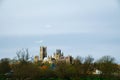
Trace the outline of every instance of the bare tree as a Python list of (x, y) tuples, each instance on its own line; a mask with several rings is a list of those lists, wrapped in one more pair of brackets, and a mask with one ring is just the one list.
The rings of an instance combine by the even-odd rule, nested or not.
[(94, 58), (90, 56), (88, 56), (85, 58), (82, 68), (83, 66), (83, 74), (92, 74), (94, 68), (93, 65)]
[(105, 75), (111, 75), (116, 72), (118, 71), (118, 66), (115, 62), (115, 58), (110, 56), (105, 56), (101, 57), (98, 61), (96, 61), (97, 64), (97, 68), (102, 71), (102, 74)]
[(41, 70), (37, 67), (39, 66), (37, 66), (31, 62), (29, 60), (29, 54), (28, 49), (23, 50), (25, 49), (23, 49), (21, 50), (16, 53), (17, 55), (17, 63), (14, 64), (13, 63), (12, 68), (14, 72), (14, 77), (19, 80), (23, 80), (27, 78), (34, 79), (39, 76), (39, 71)]
[(25, 63), (29, 62), (30, 57), (29, 54), (28, 49), (23, 49), (21, 50), (20, 50), (16, 52), (17, 56), (17, 60), (21, 63)]

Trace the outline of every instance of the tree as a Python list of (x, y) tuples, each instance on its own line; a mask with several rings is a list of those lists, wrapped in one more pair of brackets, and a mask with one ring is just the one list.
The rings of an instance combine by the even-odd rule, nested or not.
[(83, 75), (83, 66), (82, 68), (83, 64), (83, 58), (79, 56), (78, 55), (74, 61), (74, 64), (72, 66), (74, 67), (75, 71), (75, 76), (76, 78), (81, 76), (82, 73)]
[(115, 62), (115, 58), (114, 58), (110, 56), (105, 56), (101, 57), (97, 62), (96, 60), (97, 67), (95, 68), (98, 68), (101, 72), (102, 70), (102, 75), (107, 75), (107, 76), (111, 75), (116, 72), (118, 71), (118, 66)]
[(34, 79), (39, 77), (40, 75), (40, 70), (37, 66), (32, 63), (28, 63), (26, 64), (16, 64), (13, 66), (14, 76), (16, 79), (23, 80), (27, 78)]
[(74, 66), (70, 64), (68, 64), (64, 62), (59, 62), (56, 66), (56, 67), (55, 71), (58, 77), (61, 78), (67, 78), (67, 79), (75, 76), (76, 75), (76, 71)]
[(19, 62), (25, 64), (23, 63), (28, 63), (30, 58), (29, 54), (28, 49), (24, 49), (20, 50), (16, 52), (17, 56), (17, 59)]
[(83, 62), (83, 58), (79, 56), (78, 55), (74, 61), (74, 64), (82, 64)]
[(94, 58), (90, 56), (87, 56), (84, 61), (83, 66), (82, 64), (83, 69), (82, 67), (83, 73), (84, 74), (92, 74), (94, 68), (93, 65)]
[(14, 63), (12, 66), (12, 68), (14, 72), (14, 77), (19, 80), (23, 80), (27, 78), (34, 79), (38, 77), (39, 77), (40, 70), (38, 66), (29, 61), (29, 54), (28, 49), (25, 50), (23, 49), (21, 50), (16, 53), (17, 55), (17, 63)]
[(0, 60), (0, 73), (2, 74), (6, 74), (4, 73), (10, 72), (11, 69), (10, 66), (9, 62), (10, 64), (10, 59), (8, 58), (4, 58)]

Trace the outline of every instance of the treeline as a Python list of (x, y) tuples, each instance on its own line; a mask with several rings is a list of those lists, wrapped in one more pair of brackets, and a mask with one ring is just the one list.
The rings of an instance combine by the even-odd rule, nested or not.
[(83, 58), (79, 56), (75, 59), (74, 58), (73, 64), (68, 64), (64, 62), (58, 62), (50, 64), (47, 62), (43, 63), (39, 61), (40, 62), (35, 63), (30, 60), (30, 57), (27, 49), (25, 50), (21, 50), (17, 52), (17, 58), (12, 60), (8, 59), (10, 58), (5, 58), (0, 60), (0, 77), (3, 78), (8, 78), (12, 80), (38, 80), (52, 78), (59, 79), (57, 78), (68, 80), (80, 80), (84, 78), (90, 78), (90, 80), (94, 80), (94, 78), (105, 79), (103, 78), (108, 78), (110, 80), (116, 80), (120, 79), (120, 65), (119, 65), (116, 63), (114, 58), (110, 56), (104, 56), (99, 59), (100, 60), (94, 61), (94, 58), (90, 56), (88, 56), (85, 58)]

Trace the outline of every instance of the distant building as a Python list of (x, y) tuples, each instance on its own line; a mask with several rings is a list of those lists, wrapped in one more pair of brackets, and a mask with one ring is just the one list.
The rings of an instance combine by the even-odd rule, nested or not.
[(57, 61), (58, 60), (63, 56), (63, 52), (62, 54), (60, 49), (58, 49), (57, 49), (55, 54), (54, 52), (53, 59), (54, 57)]
[(53, 56), (54, 57), (49, 57), (49, 61), (50, 63), (59, 62), (64, 62), (70, 64), (72, 64), (73, 60), (72, 56), (69, 56), (65, 57), (61, 51), (60, 49), (57, 49)]
[(72, 56), (67, 56), (66, 59), (66, 63), (72, 64), (73, 63), (73, 59)]
[(34, 59), (34, 61), (36, 64), (39, 60), (39, 56), (35, 56)]
[(43, 62), (48, 62), (52, 64), (55, 63), (59, 62), (63, 62), (71, 64), (73, 63), (73, 57), (71, 56), (67, 56), (65, 57), (61, 51), (61, 49), (56, 49), (56, 52), (52, 55), (54, 56), (48, 56), (47, 58), (47, 47), (42, 46), (41, 48), (40, 46), (40, 60), (39, 60), (39, 56), (35, 56), (34, 61), (34, 62), (38, 62), (38, 61), (45, 63)]
[(43, 61), (46, 56), (47, 58), (47, 47), (40, 47), (40, 61)]
[(97, 69), (94, 69), (96, 70), (92, 73), (95, 74), (102, 74), (102, 71), (101, 71)]

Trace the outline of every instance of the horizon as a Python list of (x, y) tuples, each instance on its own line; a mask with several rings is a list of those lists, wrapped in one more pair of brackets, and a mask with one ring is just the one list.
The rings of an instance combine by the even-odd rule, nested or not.
[(120, 1), (118, 0), (84, 0), (86, 1), (78, 0), (46, 0), (43, 1), (39, 0), (19, 0), (21, 1), (13, 0), (0, 0), (0, 59), (5, 57), (14, 58), (16, 55), (17, 50), (19, 50), (23, 48), (28, 48), (29, 52), (31, 56), (39, 55), (39, 47), (42, 46), (47, 46), (48, 50), (48, 55), (52, 55), (55, 51), (57, 49), (61, 49), (63, 53), (64, 52), (65, 56), (67, 55), (71, 55), (74, 57), (80, 56), (83, 57), (90, 55), (94, 58), (97, 59), (101, 58), (103, 56), (107, 55), (111, 56), (115, 58), (117, 63), (120, 63)]

